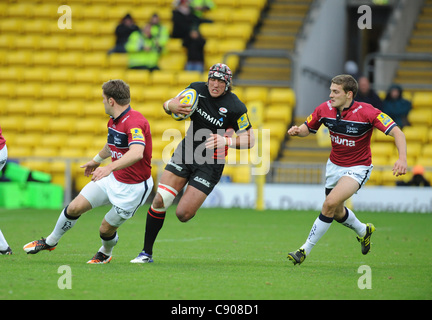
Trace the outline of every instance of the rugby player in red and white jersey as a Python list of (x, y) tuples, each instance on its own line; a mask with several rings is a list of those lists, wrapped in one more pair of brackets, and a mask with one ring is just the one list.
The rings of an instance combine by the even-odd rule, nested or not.
[[(6, 140), (3, 136), (1, 126), (0, 129), (0, 173), (6, 163), (8, 155), (6, 144)], [(0, 255), (11, 255), (12, 251), (7, 242), (0, 229)]]
[[(83, 188), (78, 196), (62, 211), (53, 231), (46, 239), (36, 240), (25, 245), (24, 249), (27, 253), (34, 254), (42, 250), (53, 251), (61, 237), (74, 226), (78, 218), (84, 213), (95, 207), (112, 204), (111, 208), (104, 218), (99, 229), (102, 246), (95, 255), (88, 263), (93, 264), (109, 263), (112, 257), (112, 251), (118, 240), (117, 230), (120, 225), (133, 216), (139, 207), (144, 204), (153, 187), (153, 182), (151, 174), (152, 138), (148, 121), (140, 112), (133, 110), (130, 106), (130, 86), (121, 80), (110, 80), (102, 85), (104, 110), (111, 117), (108, 123), (108, 136), (106, 145), (93, 159), (82, 166), (85, 176), (93, 175), (91, 181)], [(99, 167), (102, 161), (110, 156), (112, 162), (105, 166)]]
[(393, 120), (387, 115), (371, 105), (366, 103), (353, 101), (359, 88), (356, 81), (351, 75), (338, 75), (332, 79), (330, 90), (330, 100), (318, 106), (302, 125), (291, 127), (288, 131), (288, 135), (303, 137), (316, 132), (322, 124), (329, 128), (332, 148), (326, 168), (326, 182), (325, 186), (326, 198), (322, 207), (322, 211), (314, 223), (304, 245), (297, 250), (288, 254), (288, 258), (295, 264), (301, 264), (308, 255), (314, 246), (329, 228), (334, 220), (351, 229), (357, 233), (357, 238), (361, 245), (362, 254), (367, 254), (370, 249), (370, 238), (375, 229), (373, 224), (360, 222), (352, 211), (344, 206), (344, 202), (359, 190), (369, 178), (373, 167), (370, 143), (373, 130), (375, 128), (394, 138), (399, 156), (393, 167), (393, 174), (397, 176), (406, 174), (407, 168), (407, 152), (405, 136)]

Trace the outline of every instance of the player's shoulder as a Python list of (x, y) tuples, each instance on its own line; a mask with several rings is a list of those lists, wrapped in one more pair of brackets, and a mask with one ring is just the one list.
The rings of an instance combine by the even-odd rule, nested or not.
[(145, 125), (149, 125), (149, 123), (146, 117), (139, 111), (131, 108), (128, 113), (127, 115), (126, 113), (124, 120), (123, 120), (126, 125), (140, 125), (138, 124)]
[(198, 94), (207, 95), (208, 91), (207, 87), (206, 82), (205, 82), (199, 81), (201, 82), (194, 82), (189, 85), (188, 88), (191, 88), (196, 90)]
[(377, 115), (382, 112), (381, 110), (368, 103), (355, 101), (354, 102), (352, 106), (353, 113), (355, 113), (359, 112), (360, 114), (367, 115)]
[(224, 99), (226, 104), (230, 107), (230, 111), (242, 114), (247, 112), (247, 108), (245, 104), (240, 100), (236, 94), (232, 92), (229, 92), (225, 94)]

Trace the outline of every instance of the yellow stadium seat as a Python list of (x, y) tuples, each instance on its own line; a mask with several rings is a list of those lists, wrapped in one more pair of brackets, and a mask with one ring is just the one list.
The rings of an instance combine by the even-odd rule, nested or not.
[(181, 71), (176, 74), (176, 79), (178, 86), (182, 87), (182, 88), (187, 86), (191, 83), (193, 82), (202, 81), (202, 76), (200, 72), (194, 71)]
[(14, 138), (14, 142), (17, 146), (33, 148), (34, 147), (40, 145), (40, 142), (43, 135), (41, 132), (37, 133), (33, 133), (29, 132), (31, 133), (22, 133), (18, 135)]
[(246, 87), (243, 91), (245, 101), (243, 102), (254, 101), (260, 101), (264, 104), (268, 103), (267, 102), (268, 94), (268, 89), (264, 87), (256, 87), (250, 86), (252, 87)]
[(89, 85), (81, 84), (76, 84), (72, 85), (69, 85), (65, 90), (65, 97), (70, 100), (88, 100), (92, 98), (92, 89)]
[(260, 16), (260, 10), (255, 8), (239, 8), (234, 10), (233, 9), (231, 16), (232, 22), (236, 23), (241, 22), (245, 22), (250, 24), (254, 26), (256, 25)]
[(158, 70), (156, 70), (151, 73), (151, 81), (153, 85), (153, 86), (164, 85), (169, 86), (174, 85), (176, 84), (176, 80), (173, 72)]
[[(414, 109), (413, 108), (408, 115), (408, 119), (409, 123), (413, 126), (422, 125), (432, 126), (432, 109)], [(432, 108), (432, 104), (431, 107)]]
[(233, 8), (226, 7), (222, 8), (223, 7), (212, 10), (211, 10), (205, 13), (205, 17), (217, 23), (224, 23), (222, 24), (230, 23), (232, 20), (233, 10), (234, 12)]
[(66, 96), (66, 89), (69, 89), (68, 88), (65, 84), (59, 83), (60, 84), (53, 83), (52, 83), (41, 86), (40, 93), (42, 98), (45, 99), (57, 99), (61, 100), (65, 98)]
[(247, 165), (239, 165), (235, 167), (233, 174), (233, 182), (236, 183), (249, 183), (252, 181), (251, 176), (250, 167)]
[(3, 106), (4, 110), (5, 110), (6, 114), (10, 115), (23, 116), (27, 116), (31, 114), (32, 114), (32, 104), (33, 104), (32, 100), (26, 100), (17, 100), (13, 102), (15, 103), (8, 103)]
[(41, 50), (45, 50), (62, 51), (66, 48), (65, 47), (67, 39), (65, 36), (59, 35), (52, 35), (50, 36), (44, 36), (40, 38), (40, 41), (39, 46)]
[(432, 169), (432, 156), (421, 156), (417, 158), (417, 164), (419, 164), (425, 167), (431, 167)]
[(20, 50), (14, 52), (7, 55), (6, 63), (9, 65), (20, 66), (29, 66), (33, 63), (33, 59), (34, 57), (31, 51), (26, 51)]
[(21, 50), (35, 50), (35, 51), (39, 48), (40, 38), (38, 35), (24, 35), (16, 37), (14, 44), (16, 49)]
[(160, 85), (158, 86), (154, 86), (143, 88), (142, 93), (143, 96), (146, 102), (154, 102), (160, 104), (161, 104), (170, 98), (173, 98), (168, 96), (168, 87), (170, 86), (164, 85)]
[(33, 155), (37, 157), (56, 157), (58, 154), (58, 149), (53, 147), (48, 147), (36, 146), (33, 150)]
[(236, 0), (236, 4), (241, 8), (251, 7), (255, 9), (262, 10), (264, 7), (267, 1), (268, 0)]
[(428, 157), (432, 158), (432, 145), (430, 144), (423, 146), (422, 152), (422, 156), (424, 157)]
[(277, 120), (279, 121), (265, 121), (263, 124), (263, 129), (270, 129), (270, 135), (271, 139), (274, 139), (279, 143), (283, 140), (287, 132), (288, 128), (288, 124), (283, 121)]
[(57, 108), (58, 102), (51, 100), (43, 100), (41, 101), (35, 101), (32, 106), (32, 112), (34, 115), (43, 116), (53, 116), (57, 114)]
[(39, 144), (44, 147), (50, 147), (59, 148), (63, 147), (67, 138), (67, 134), (50, 134), (48, 135), (43, 135), (40, 139), (40, 140)]
[(294, 91), (290, 88), (271, 88), (269, 91), (268, 99), (270, 104), (276, 104), (274, 103), (282, 104), (286, 104), (290, 106), (290, 107), (294, 107), (296, 102), (295, 95)]
[(21, 130), (22, 126), (22, 122), (25, 118), (24, 116), (20, 115), (21, 116), (12, 115), (10, 116), (2, 116), (1, 119), (1, 124), (0, 124), (4, 133), (9, 132), (18, 132)]
[(172, 52), (174, 53), (169, 53), (165, 55), (162, 55), (158, 63), (158, 65), (161, 71), (165, 71), (170, 72), (180, 71), (184, 70), (186, 64), (187, 58), (185, 53), (176, 53)]
[(88, 37), (77, 35), (78, 36), (68, 38), (64, 45), (65, 50), (72, 51), (78, 51), (82, 52), (89, 51), (91, 48), (91, 43), (93, 40)]
[(8, 158), (11, 159), (15, 158), (28, 157), (32, 155), (32, 148), (27, 146), (21, 146), (14, 144), (16, 145), (8, 145)]
[(404, 132), (407, 141), (414, 141), (423, 143), (427, 142), (428, 136), (428, 127), (426, 126), (405, 126), (402, 131)]
[(292, 119), (292, 110), (289, 108), (280, 107), (279, 105), (273, 105), (266, 108), (265, 109), (264, 115), (265, 121), (281, 121), (281, 120), (288, 125), (291, 123)]
[(232, 35), (229, 33), (225, 33), (225, 29), (229, 26), (226, 26), (222, 23), (214, 22), (216, 23), (209, 23), (201, 24), (200, 27), (200, 31), (203, 37), (203, 38), (207, 39), (212, 38), (223, 38), (226, 34), (230, 36)]
[(14, 83), (8, 82), (3, 81), (1, 82), (0, 83), (0, 94), (2, 97), (6, 97), (11, 98), (15, 97), (16, 90), (17, 86), (16, 87)]
[(396, 148), (393, 143), (387, 142), (375, 142), (371, 144), (371, 147), (372, 157), (377, 156), (390, 156), (394, 154), (396, 150)]
[(38, 83), (22, 83), (24, 84), (20, 84), (15, 87), (15, 95), (19, 98), (30, 98), (37, 99), (41, 97), (42, 92), (42, 88), (45, 87)]
[(227, 25), (224, 29), (226, 37), (227, 36), (231, 38), (236, 38), (241, 39), (238, 41), (248, 41), (252, 35), (253, 33), (253, 25), (248, 23), (234, 23)]
[(386, 170), (381, 173), (381, 184), (387, 186), (396, 186), (396, 182), (399, 181), (404, 181), (406, 178), (406, 176), (400, 176), (398, 177), (394, 176), (392, 170)]
[(407, 142), (407, 154), (412, 157), (417, 157), (421, 155), (423, 148), (423, 144), (419, 142), (414, 142), (411, 141)]
[(418, 109), (426, 108), (429, 109), (432, 107), (432, 93), (428, 92), (416, 92), (414, 94), (412, 102), (413, 108)]
[(376, 155), (372, 154), (372, 164), (375, 166), (386, 166), (390, 165), (389, 160), (389, 156), (385, 155), (379, 154)]
[(382, 171), (374, 169), (371, 174), (370, 178), (367, 183), (369, 185), (381, 185), (382, 181), (381, 174), (382, 176)]
[(16, 18), (30, 18), (33, 16), (34, 6), (30, 3), (13, 3), (15, 4), (11, 4), (7, 7), (7, 11), (6, 16)]
[(108, 67), (111, 68), (127, 68), (128, 66), (128, 55), (124, 53), (111, 53), (107, 59)]
[(55, 66), (59, 64), (58, 57), (61, 55), (56, 52), (52, 51), (39, 51), (41, 52), (36, 52), (33, 54), (34, 64), (36, 66)]
[(54, 120), (56, 121), (50, 121), (49, 126), (49, 130), (51, 134), (61, 134), (59, 133), (65, 134), (69, 134), (75, 131), (74, 130), (74, 129), (76, 122), (80, 122), (81, 120), (70, 117), (60, 117), (56, 119)]
[(137, 70), (128, 69), (125, 73), (124, 79), (128, 84), (132, 86), (134, 85), (138, 85), (140, 86), (148, 84), (150, 80), (150, 71), (148, 70)]
[(57, 55), (57, 64), (63, 67), (65, 66), (70, 67), (82, 67), (83, 53), (79, 52), (61, 52), (63, 53)]
[(23, 81), (28, 82), (41, 82), (41, 81), (45, 82), (49, 80), (49, 77), (51, 70), (45, 67), (35, 67), (33, 68), (28, 68), (24, 70), (23, 71)]

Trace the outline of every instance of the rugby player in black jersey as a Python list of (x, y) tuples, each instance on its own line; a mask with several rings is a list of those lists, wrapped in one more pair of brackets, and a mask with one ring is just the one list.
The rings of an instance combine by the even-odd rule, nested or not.
[[(199, 97), (198, 107), (191, 116), (191, 124), (185, 137), (177, 147), (162, 175), (152, 204), (148, 211), (146, 225), (143, 250), (131, 263), (152, 263), (153, 245), (159, 232), (163, 225), (167, 208), (171, 205), (178, 193), (188, 184), (176, 208), (176, 215), (181, 222), (186, 222), (193, 218), (203, 203), (220, 179), (224, 168), (225, 157), (229, 148), (243, 149), (252, 148), (255, 142), (253, 131), (248, 116), (246, 107), (232, 91), (232, 73), (228, 66), (219, 62), (210, 68), (207, 82), (193, 82), (188, 87), (196, 90)], [(164, 102), (163, 107), (166, 113), (189, 114), (191, 105), (181, 105), (179, 96)], [(236, 137), (231, 135), (236, 132)]]

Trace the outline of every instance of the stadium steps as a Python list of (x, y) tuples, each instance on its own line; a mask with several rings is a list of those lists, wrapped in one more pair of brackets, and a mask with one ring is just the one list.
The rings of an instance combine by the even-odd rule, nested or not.
[[(399, 63), (399, 67), (393, 81), (402, 85), (402, 87), (412, 90), (420, 91), (425, 89), (423, 85), (432, 85), (432, 61), (407, 61)], [(432, 43), (432, 0), (426, 0), (420, 13), (410, 39), (406, 47), (406, 53), (431, 53)]]
[[(268, 10), (265, 11), (259, 28), (255, 35), (253, 40), (249, 45), (249, 49), (263, 49), (267, 50), (271, 49), (293, 51), (294, 49), (296, 37), (300, 30), (305, 16), (308, 12), (311, 0), (306, 1), (284, 0), (273, 0), (269, 2)], [(276, 80), (283, 81), (289, 81), (291, 77), (291, 66), (287, 59), (269, 58), (260, 58), (250, 57), (242, 60), (242, 67), (236, 78), (240, 80), (253, 80), (272, 81)]]
[(292, 137), (288, 139), (284, 142), (284, 147), (279, 160), (280, 162), (293, 163), (317, 163), (324, 164), (327, 160), (329, 156), (330, 151), (330, 147), (320, 147), (318, 144), (316, 135), (310, 134), (309, 136), (302, 138), (296, 137)]

